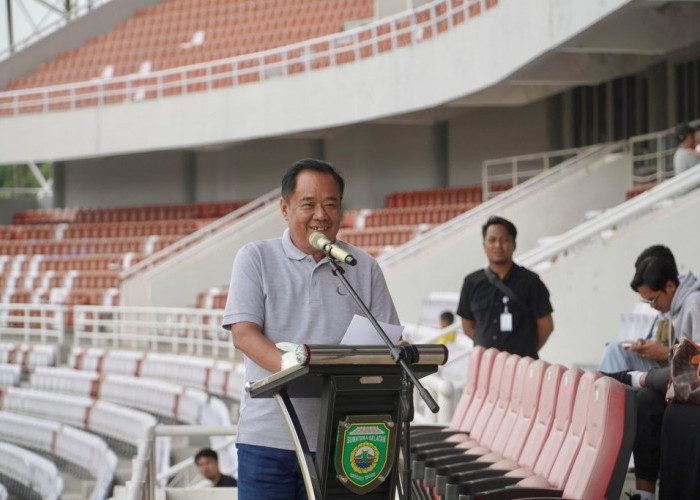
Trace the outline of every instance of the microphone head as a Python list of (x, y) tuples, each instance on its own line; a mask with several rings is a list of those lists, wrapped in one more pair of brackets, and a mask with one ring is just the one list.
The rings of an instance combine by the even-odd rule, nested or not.
[(319, 250), (324, 250), (323, 245), (329, 242), (328, 238), (323, 234), (319, 232), (312, 232), (309, 237), (309, 242), (311, 246)]

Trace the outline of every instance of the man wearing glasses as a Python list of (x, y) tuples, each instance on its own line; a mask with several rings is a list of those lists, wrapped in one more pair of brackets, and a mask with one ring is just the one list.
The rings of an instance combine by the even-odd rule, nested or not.
[[(689, 273), (679, 277), (675, 264), (665, 259), (652, 256), (637, 262), (635, 274), (629, 286), (642, 297), (640, 298), (669, 319), (669, 337), (672, 344), (687, 336), (696, 343), (700, 343), (700, 277)], [(660, 464), (660, 447), (661, 425), (666, 407), (665, 394), (671, 372), (667, 367), (654, 369), (647, 372), (635, 371), (612, 374), (615, 378), (640, 389), (637, 393), (637, 427), (633, 451), (635, 464), (636, 492), (631, 498), (642, 500), (654, 500)], [(671, 350), (659, 343), (652, 351), (645, 351), (647, 356)]]

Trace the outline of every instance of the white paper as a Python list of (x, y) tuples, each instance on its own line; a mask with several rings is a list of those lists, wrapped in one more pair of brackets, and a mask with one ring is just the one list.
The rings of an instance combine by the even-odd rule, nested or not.
[[(350, 323), (343, 338), (340, 343), (344, 345), (383, 345), (384, 343), (380, 335), (375, 329), (367, 318), (356, 314)], [(382, 322), (378, 322), (391, 341), (396, 344), (401, 337), (404, 327), (401, 325), (393, 325)]]

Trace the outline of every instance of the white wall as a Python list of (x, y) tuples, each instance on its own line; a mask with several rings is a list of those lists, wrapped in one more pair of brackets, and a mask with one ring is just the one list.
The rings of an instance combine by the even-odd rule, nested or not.
[(667, 208), (662, 209), (619, 230), (610, 238), (596, 240), (576, 251), (566, 258), (560, 259), (551, 267), (541, 272), (540, 276), (550, 290), (554, 313), (555, 330), (540, 354), (545, 359), (567, 365), (597, 365), (606, 342), (618, 339), (620, 314), (630, 312), (640, 297), (628, 287), (634, 273), (634, 261), (644, 248), (656, 244), (666, 244), (673, 252), (682, 273), (691, 270), (697, 273), (700, 269), (700, 232), (696, 230), (697, 215), (700, 211), (700, 194), (697, 190)]

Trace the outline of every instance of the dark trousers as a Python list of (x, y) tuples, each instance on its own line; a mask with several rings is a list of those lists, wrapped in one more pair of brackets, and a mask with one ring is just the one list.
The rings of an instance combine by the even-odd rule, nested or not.
[(646, 386), (637, 392), (637, 427), (633, 451), (635, 467), (635, 476), (648, 481), (655, 482), (659, 475), (659, 471), (661, 451), (661, 429), (665, 411), (667, 407), (665, 395), (671, 370), (667, 367), (651, 370), (647, 373)]

